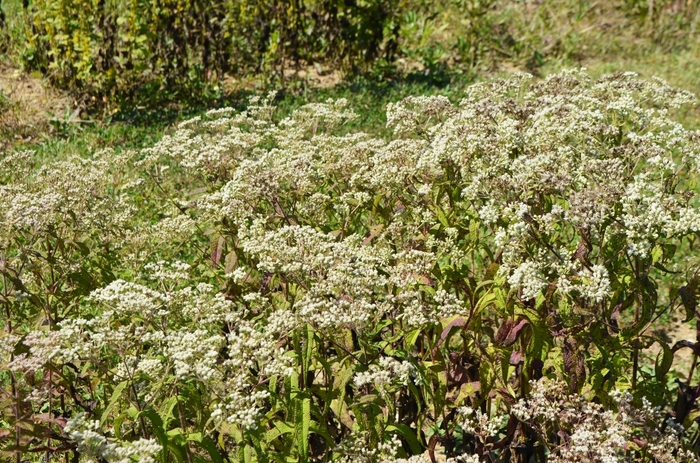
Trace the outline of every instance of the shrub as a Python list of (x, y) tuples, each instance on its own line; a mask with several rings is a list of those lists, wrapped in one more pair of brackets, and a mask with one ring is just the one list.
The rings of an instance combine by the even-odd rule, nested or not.
[[(116, 176), (108, 190), (80, 188), (70, 198), (103, 197), (36, 223), (9, 212), (25, 209), (57, 212), (64, 191), (40, 175), (33, 181), (9, 179), (3, 195), (3, 258), (5, 325), (4, 349), (12, 391), (5, 436), (9, 449), (31, 449), (35, 441), (20, 438), (30, 415), (35, 419), (34, 437), (62, 442), (49, 451), (71, 451), (108, 461), (331, 461), (381, 462), (434, 460), (438, 448), (454, 461), (696, 461), (690, 434), (698, 394), (691, 370), (686, 381), (674, 367), (674, 353), (682, 348), (698, 349), (694, 342), (671, 345), (651, 328), (661, 315), (680, 308), (696, 321), (697, 263), (690, 253), (700, 227), (700, 211), (693, 193), (700, 164), (700, 137), (672, 120), (673, 110), (695, 98), (658, 80), (645, 81), (628, 72), (593, 80), (581, 71), (568, 71), (537, 82), (523, 74), (470, 87), (458, 106), (443, 97), (411, 97), (387, 107), (387, 120), (394, 133), (388, 141), (360, 133), (336, 134), (354, 114), (343, 100), (308, 105), (276, 123), (270, 98), (253, 98), (247, 111), (216, 110), (182, 124), (131, 165), (161, 191), (191, 191), (164, 199), (151, 222), (137, 219), (145, 185)], [(91, 247), (108, 241), (113, 271), (89, 291), (56, 301), (50, 291), (80, 280), (76, 275), (44, 288), (54, 266), (95, 275), (96, 266), (67, 258), (41, 261), (42, 249), (68, 249), (50, 232), (69, 229), (113, 230), (114, 238), (92, 236)], [(25, 316), (43, 306), (52, 310), (49, 323), (30, 328)], [(658, 343), (659, 355), (648, 360), (645, 348)], [(102, 215), (104, 206), (124, 213)], [(200, 250), (203, 236), (212, 244)], [(669, 298), (658, 296), (669, 285)]]
[(160, 1), (88, 0), (34, 1), (27, 11), (28, 43), (24, 51), (25, 64), (32, 69), (39, 69), (48, 74), (55, 84), (89, 97), (108, 97), (145, 102), (156, 95), (162, 98), (169, 93), (182, 92), (171, 97), (185, 99), (195, 89), (204, 87), (227, 73), (236, 75), (263, 74), (271, 81), (284, 78), (284, 68), (317, 62), (340, 66), (347, 70), (364, 69), (376, 59), (392, 53), (391, 43), (396, 34), (391, 25), (397, 10), (397, 0), (358, 2), (339, 0), (281, 2), (275, 0), (217, 1), (185, 0)]
[(461, 73), (471, 74), (506, 67), (536, 70), (549, 62), (570, 63), (603, 56), (645, 56), (657, 49), (679, 49), (693, 45), (698, 15), (693, 2), (620, 0), (610, 2), (483, 0), (363, 0), (284, 1), (274, 0), (172, 0), (162, 1), (90, 0), (26, 1), (23, 15), (18, 2), (6, 6), (9, 19), (0, 34), (10, 57), (21, 54), (25, 69), (42, 71), (56, 85), (72, 92), (87, 106), (111, 110), (139, 107), (185, 106), (220, 100), (224, 94), (220, 80), (225, 76), (240, 80), (257, 79), (255, 85), (284, 87), (312, 65), (325, 71), (339, 70), (347, 76), (362, 73), (378, 77), (397, 76), (398, 70), (425, 73), (431, 81), (444, 83)]

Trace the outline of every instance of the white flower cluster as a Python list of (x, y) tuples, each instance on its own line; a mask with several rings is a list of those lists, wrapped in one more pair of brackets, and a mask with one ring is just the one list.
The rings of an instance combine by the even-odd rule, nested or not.
[(342, 455), (337, 461), (344, 463), (388, 463), (394, 461), (399, 448), (401, 447), (401, 442), (396, 435), (392, 435), (390, 440), (378, 443), (378, 445), (371, 445), (369, 435), (365, 432), (357, 433), (342, 441), (336, 450)]
[[(270, 116), (272, 110), (271, 101), (275, 98), (273, 93), (264, 98), (254, 97), (246, 111), (235, 115), (233, 109), (225, 108), (208, 112), (207, 116), (216, 119), (204, 122), (200, 116), (180, 123), (175, 134), (164, 136), (154, 147), (142, 151), (143, 159), (140, 164), (145, 165), (154, 163), (161, 157), (165, 156), (175, 160), (185, 167), (196, 170), (199, 174), (217, 175), (237, 165), (244, 156), (266, 136), (266, 132), (271, 126)], [(211, 131), (206, 134), (198, 133), (193, 128), (201, 124)]]
[[(615, 390), (609, 395), (618, 406), (618, 411), (605, 410), (601, 405), (588, 401), (584, 397), (570, 393), (567, 385), (562, 382), (543, 379), (530, 382), (532, 388), (529, 399), (520, 401), (511, 407), (511, 412), (521, 421), (528, 423), (544, 437), (557, 432), (562, 439), (558, 445), (552, 444), (548, 461), (559, 462), (584, 461), (605, 463), (631, 461), (645, 461), (646, 455), (660, 462), (698, 462), (698, 457), (694, 453), (683, 449), (682, 438), (683, 428), (674, 423), (672, 418), (666, 418), (660, 407), (653, 407), (644, 397), (642, 408), (633, 407), (631, 393)], [(638, 454), (627, 452), (634, 442), (641, 447)]]
[[(432, 460), (427, 452), (405, 458), (397, 456), (402, 446), (401, 441), (397, 435), (393, 434), (386, 440), (373, 445), (369, 441), (369, 436), (365, 433), (358, 433), (349, 438), (344, 440), (336, 450), (340, 452), (340, 458), (332, 460), (341, 463), (430, 463)], [(445, 463), (479, 463), (479, 458), (475, 455), (458, 455), (460, 456), (448, 458)]]
[(477, 435), (484, 439), (497, 436), (504, 428), (508, 421), (508, 415), (500, 414), (490, 416), (478, 409), (476, 410), (470, 407), (460, 407), (457, 411), (461, 421), (459, 423), (463, 430), (471, 434)]
[[(34, 372), (40, 369), (52, 359), (60, 351), (60, 339), (57, 332), (45, 331), (34, 331), (27, 333), (22, 342), (25, 346), (29, 347), (29, 352), (16, 355), (12, 361), (8, 364), (9, 369), (13, 371), (25, 371)], [(12, 336), (15, 344), (20, 341), (20, 338)]]
[(257, 429), (259, 418), (261, 414), (260, 407), (260, 403), (270, 395), (267, 391), (256, 391), (252, 393), (234, 391), (228, 393), (224, 403), (220, 403), (215, 405), (210, 416), (218, 423), (224, 420), (229, 423), (239, 425), (246, 429), (252, 430)]
[(176, 215), (171, 215), (164, 218), (154, 224), (137, 224), (133, 230), (126, 230), (125, 235), (123, 249), (126, 259), (124, 260), (134, 267), (140, 267), (145, 263), (152, 259), (152, 250), (172, 245), (172, 243), (176, 243), (185, 242), (191, 238), (196, 228), (196, 221), (178, 211)]
[[(265, 320), (251, 321), (244, 318), (245, 310), (237, 308), (211, 285), (202, 283), (195, 287), (158, 291), (140, 284), (117, 280), (106, 287), (93, 292), (89, 299), (100, 305), (101, 311), (93, 319), (77, 318), (64, 320), (57, 334), (62, 343), (56, 354), (64, 360), (78, 364), (89, 361), (109, 364), (111, 354), (118, 354), (122, 360), (116, 367), (114, 381), (150, 379), (139, 393), (147, 400), (152, 400), (161, 388), (159, 381), (182, 382), (196, 380), (206, 385), (217, 398), (212, 410), (212, 417), (217, 421), (225, 420), (249, 428), (256, 428), (260, 405), (268, 395), (267, 391), (255, 389), (262, 375), (268, 377), (274, 375), (291, 376), (293, 359), (280, 344), (280, 339), (295, 327), (295, 319), (287, 312), (272, 312)], [(182, 263), (160, 262), (146, 266), (146, 280), (172, 281), (188, 280), (188, 266)], [(228, 334), (221, 333), (224, 326), (229, 328)], [(163, 372), (170, 372), (164, 379)]]
[[(610, 281), (602, 251), (624, 239), (629, 255), (647, 258), (655, 242), (700, 230), (700, 213), (694, 201), (688, 202), (675, 180), (681, 171), (700, 172), (700, 143), (694, 134), (668, 119), (667, 109), (694, 101), (693, 97), (658, 80), (643, 81), (630, 73), (593, 80), (582, 71), (565, 71), (534, 85), (527, 74), (472, 87), (457, 107), (442, 97), (411, 97), (387, 107), (388, 126), (394, 128), (396, 139), (386, 142), (360, 134), (331, 136), (331, 128), (354, 116), (341, 101), (310, 105), (297, 111), (276, 125), (269, 120), (270, 100), (236, 116), (230, 111), (211, 113), (208, 120), (192, 120), (171, 138), (146, 152), (155, 161), (159, 156), (179, 160), (185, 168), (228, 169), (229, 176), (220, 177), (223, 187), (201, 199), (200, 209), (235, 225), (246, 251), (260, 259), (258, 269), (270, 272), (300, 272), (319, 277), (325, 265), (336, 269), (345, 247), (376, 257), (383, 268), (393, 268), (392, 254), (414, 250), (462, 264), (472, 246), (458, 226), (446, 225), (441, 235), (426, 232), (440, 222), (438, 209), (465, 218), (464, 228), (479, 220), (479, 237), (498, 251), (502, 262), (500, 273), (512, 286), (522, 288), (521, 298), (531, 299), (553, 284), (566, 296), (576, 296), (597, 305), (610, 296)], [(330, 314), (314, 322), (327, 325), (336, 319), (346, 326), (367, 322), (367, 313), (400, 307), (400, 315), (410, 324), (434, 322), (443, 316), (432, 301), (415, 292), (417, 278), (429, 278), (431, 269), (423, 269), (399, 284), (400, 291), (393, 300), (370, 300), (336, 290), (327, 293), (327, 286), (308, 292), (305, 311)], [(369, 223), (371, 244), (342, 229), (370, 209), (391, 203), (385, 223)], [(447, 180), (461, 189), (461, 198), (448, 199), (438, 193)], [(373, 268), (352, 270), (376, 281), (375, 287), (385, 283)], [(425, 245), (415, 247), (417, 236)], [(658, 102), (651, 108), (644, 101)]]
[[(339, 447), (341, 457), (333, 461), (344, 463), (430, 463), (432, 460), (428, 452), (411, 456), (407, 458), (398, 457), (399, 451), (402, 447), (401, 441), (396, 434), (391, 435), (390, 439), (379, 443), (373, 446), (369, 444), (367, 435), (360, 433), (350, 439), (346, 439)], [(476, 455), (470, 455), (464, 454), (442, 460), (446, 463), (479, 463), (479, 457)]]
[[(668, 120), (665, 109), (646, 108), (640, 102), (649, 97), (658, 101), (658, 93), (666, 94), (669, 107), (694, 101), (692, 95), (671, 89), (661, 81), (644, 82), (629, 74), (593, 81), (581, 71), (571, 71), (548, 77), (544, 82), (523, 89), (529, 78), (523, 74), (510, 80), (472, 88), (470, 97), (462, 101), (458, 107), (443, 111), (444, 121), (429, 126), (431, 141), (423, 153), (419, 166), (453, 166), (458, 169), (465, 186), (461, 196), (492, 232), (497, 246), (503, 249), (503, 266), (501, 270), (511, 285), (522, 288), (522, 298), (534, 298), (549, 283), (556, 281), (569, 292), (575, 289), (583, 297), (598, 303), (610, 295), (602, 260), (567, 273), (562, 267), (566, 258), (560, 249), (551, 247), (552, 237), (558, 233), (579, 234), (590, 243), (590, 248), (604, 248), (621, 237), (627, 240), (630, 254), (646, 257), (652, 244), (662, 238), (694, 232), (699, 225), (696, 205), (687, 206), (684, 196), (668, 189), (680, 168), (697, 173), (700, 148), (695, 134)], [(633, 128), (621, 147), (608, 144), (611, 136), (624, 136), (621, 117)], [(515, 87), (525, 92), (521, 102), (506, 98)], [(415, 121), (404, 108), (396, 112), (398, 116)], [(405, 126), (395, 116), (397, 129), (401, 134)]]
[(241, 232), (243, 249), (258, 260), (258, 270), (283, 274), (287, 278), (305, 285), (313, 284), (295, 304), (295, 310), (300, 318), (322, 328), (365, 326), (371, 320), (375, 320), (387, 310), (386, 305), (376, 295), (376, 289), (386, 284), (386, 279), (379, 271), (389, 258), (372, 246), (362, 246), (357, 237), (338, 242), (330, 235), (321, 233), (308, 226), (285, 226), (273, 231), (265, 231), (258, 222), (249, 231)]
[[(105, 241), (118, 241), (120, 233), (127, 229), (132, 220), (134, 209), (123, 191), (120, 195), (114, 195), (107, 190), (105, 180), (113, 176), (126, 165), (131, 155), (127, 153), (118, 155), (108, 150), (96, 154), (91, 160), (76, 157), (47, 164), (32, 174), (8, 184), (0, 184), (0, 245), (9, 246), (8, 239), (30, 229), (34, 235), (49, 229), (59, 230), (71, 227), (84, 233), (94, 233), (102, 235)], [(18, 172), (25, 171), (24, 167), (31, 162), (28, 156), (21, 157), (11, 156), (5, 162), (11, 162)]]
[(356, 373), (354, 377), (354, 382), (357, 387), (361, 387), (366, 384), (370, 384), (379, 389), (395, 383), (406, 385), (411, 378), (418, 382), (418, 373), (416, 367), (408, 361), (399, 361), (391, 357), (380, 357), (378, 363), (370, 365), (369, 370), (365, 372)]
[[(515, 268), (512, 273), (508, 278), (508, 283), (513, 286), (522, 288), (522, 297), (525, 299), (530, 299), (536, 296), (546, 285), (546, 281), (537, 263), (530, 261), (525, 261)], [(503, 269), (507, 269), (507, 267), (502, 267)]]
[(480, 459), (478, 455), (472, 455), (462, 454), (464, 455), (459, 455), (455, 457), (451, 457), (446, 459), (446, 463), (480, 463)]
[(162, 282), (179, 281), (185, 281), (189, 276), (189, 271), (190, 265), (182, 262), (177, 262), (167, 263), (164, 261), (158, 261), (158, 262), (146, 264), (144, 268), (149, 279), (150, 279)]
[(111, 463), (131, 463), (135, 461), (142, 463), (155, 463), (157, 458), (163, 447), (153, 439), (140, 439), (131, 442), (115, 441), (108, 438), (99, 432), (99, 422), (87, 420), (84, 414), (79, 414), (67, 421), (64, 431), (71, 439), (78, 444), (78, 449), (85, 457), (98, 459)]

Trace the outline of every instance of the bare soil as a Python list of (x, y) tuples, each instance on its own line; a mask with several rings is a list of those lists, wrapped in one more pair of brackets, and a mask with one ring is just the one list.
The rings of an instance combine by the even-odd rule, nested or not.
[[(682, 320), (676, 320), (665, 326), (657, 327), (655, 331), (664, 335), (672, 348), (677, 342), (684, 340), (692, 342), (696, 342), (696, 328), (687, 323), (683, 323)], [(674, 360), (672, 368), (681, 374), (681, 379), (686, 380), (693, 361), (693, 351), (689, 348), (682, 348), (675, 353)], [(649, 356), (650, 360), (654, 361), (660, 350), (660, 346), (656, 343), (646, 350), (645, 354)]]
[(69, 97), (49, 87), (42, 79), (12, 68), (0, 68), (0, 150), (8, 149), (20, 142), (28, 143), (45, 131), (50, 130), (50, 121), (55, 120), (69, 121), (78, 117), (78, 112), (74, 110), (75, 102)]

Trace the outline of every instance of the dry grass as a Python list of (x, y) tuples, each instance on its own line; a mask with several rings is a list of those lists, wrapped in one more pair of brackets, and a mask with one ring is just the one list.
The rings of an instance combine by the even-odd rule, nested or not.
[(50, 121), (55, 120), (70, 120), (77, 118), (77, 113), (73, 111), (74, 103), (70, 97), (49, 87), (43, 79), (29, 75), (18, 70), (10, 68), (0, 68), (0, 150), (8, 149), (19, 143), (30, 143), (41, 134), (51, 130)]

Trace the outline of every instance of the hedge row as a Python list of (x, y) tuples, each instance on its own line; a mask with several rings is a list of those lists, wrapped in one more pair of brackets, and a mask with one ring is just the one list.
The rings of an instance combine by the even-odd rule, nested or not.
[(321, 62), (351, 71), (358, 71), (379, 58), (391, 60), (396, 48), (398, 0), (289, 0), (36, 0), (25, 6), (28, 41), (23, 53), (26, 66), (43, 71), (60, 87), (75, 89), (84, 94), (101, 97), (117, 93), (124, 96), (136, 93), (145, 86), (153, 90), (179, 87), (191, 92), (191, 84), (211, 82), (227, 74), (263, 74), (269, 77), (284, 78), (283, 68), (305, 63)]

